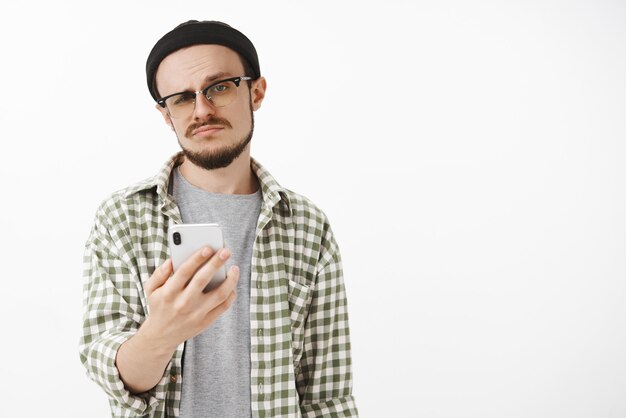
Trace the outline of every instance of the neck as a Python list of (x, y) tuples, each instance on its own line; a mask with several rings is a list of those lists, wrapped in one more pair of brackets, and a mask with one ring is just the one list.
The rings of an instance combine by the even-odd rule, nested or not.
[(223, 168), (208, 170), (195, 165), (185, 157), (179, 168), (180, 173), (190, 184), (203, 190), (214, 193), (229, 194), (253, 194), (258, 190), (259, 184), (255, 174), (252, 171), (250, 164), (251, 162), (248, 148), (228, 166)]

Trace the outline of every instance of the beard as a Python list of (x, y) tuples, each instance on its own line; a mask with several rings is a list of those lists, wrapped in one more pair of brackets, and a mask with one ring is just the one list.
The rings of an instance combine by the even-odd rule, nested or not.
[[(176, 134), (179, 144), (186, 158), (195, 165), (206, 170), (210, 170), (222, 168), (229, 166), (233, 161), (241, 155), (252, 139), (254, 127), (254, 117), (251, 105), (250, 110), (251, 124), (249, 132), (235, 144), (220, 149), (205, 151), (193, 151), (188, 149), (183, 146), (177, 132)], [(187, 136), (191, 136), (191, 132), (198, 127), (206, 125), (221, 125), (227, 128), (233, 127), (227, 120), (211, 116), (208, 120), (202, 123), (190, 125), (186, 131)]]

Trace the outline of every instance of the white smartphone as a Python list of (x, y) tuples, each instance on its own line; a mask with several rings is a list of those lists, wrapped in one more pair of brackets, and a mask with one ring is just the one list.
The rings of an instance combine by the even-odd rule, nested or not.
[[(208, 224), (177, 224), (170, 227), (168, 233), (170, 251), (174, 272), (194, 253), (204, 246), (208, 246), (217, 251), (224, 246), (223, 236), (221, 228), (218, 224), (214, 223)], [(225, 280), (226, 276), (226, 269), (223, 265), (216, 273), (204, 290), (205, 293), (215, 288)]]

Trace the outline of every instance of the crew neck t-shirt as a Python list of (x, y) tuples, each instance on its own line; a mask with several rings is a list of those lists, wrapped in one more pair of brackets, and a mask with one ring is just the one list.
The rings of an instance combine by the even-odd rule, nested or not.
[(212, 193), (194, 186), (184, 178), (177, 167), (172, 172), (170, 190), (179, 208), (183, 223), (218, 223), (222, 228), (225, 247), (231, 251), (231, 256), (226, 263), (226, 272), (233, 264), (240, 268), (240, 277), (237, 287), (237, 297), (232, 306), (204, 331), (186, 342), (183, 358), (181, 412), (180, 416), (184, 418), (203, 417), (238, 418), (251, 416), (250, 369), (250, 286), (252, 253), (258, 219), (262, 201), (262, 192), (260, 188), (254, 194), (242, 195)]

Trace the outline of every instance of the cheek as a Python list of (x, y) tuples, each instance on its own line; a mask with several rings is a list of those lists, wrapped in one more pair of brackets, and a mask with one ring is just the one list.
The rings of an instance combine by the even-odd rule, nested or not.
[(170, 125), (175, 132), (181, 137), (185, 136), (186, 127), (189, 125), (184, 121), (179, 120), (175, 120), (171, 119), (172, 124)]
[(250, 102), (246, 99), (239, 104), (238, 109), (238, 118), (243, 124), (246, 128), (247, 128), (251, 121), (251, 115)]

